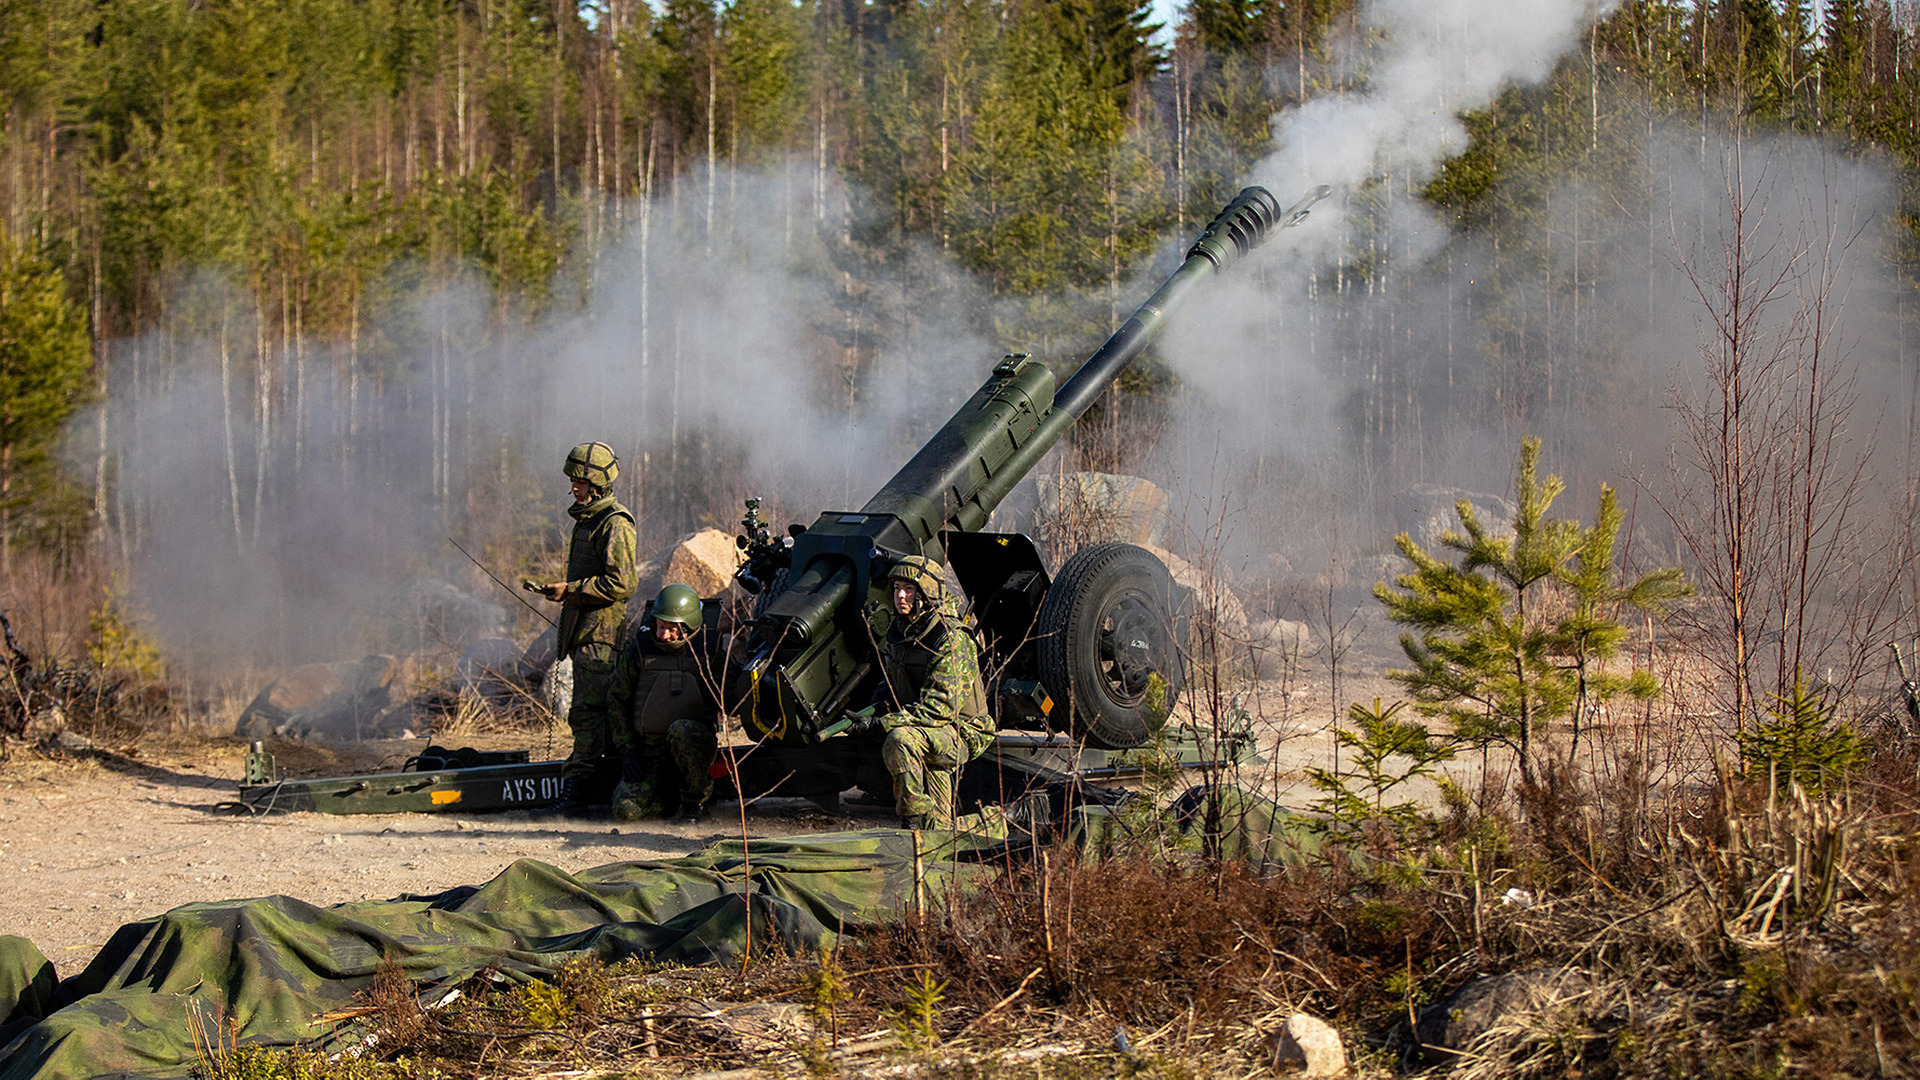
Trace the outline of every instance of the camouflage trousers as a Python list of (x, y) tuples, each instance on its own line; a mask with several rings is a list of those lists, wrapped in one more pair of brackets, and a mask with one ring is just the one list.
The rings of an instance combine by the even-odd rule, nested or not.
[(957, 723), (937, 727), (901, 726), (890, 729), (881, 748), (882, 759), (892, 776), (896, 811), (902, 817), (927, 815), (940, 825), (950, 827), (954, 817), (954, 785), (957, 770), (971, 757), (970, 749)]
[(614, 814), (619, 820), (633, 821), (670, 814), (678, 806), (704, 806), (712, 794), (714, 783), (712, 767), (718, 755), (718, 739), (711, 724), (686, 718), (675, 720), (664, 737), (635, 736), (622, 765), (622, 778), (613, 795)]
[(572, 748), (562, 769), (562, 777), (577, 777), (584, 781), (595, 771), (599, 762), (618, 754), (609, 700), (614, 671), (610, 647), (590, 644), (576, 650), (573, 657), (574, 685), (567, 721), (572, 734)]

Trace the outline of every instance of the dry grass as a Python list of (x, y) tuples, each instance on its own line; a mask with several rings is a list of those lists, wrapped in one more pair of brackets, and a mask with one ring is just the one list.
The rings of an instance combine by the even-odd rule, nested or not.
[[(1460, 1078), (1920, 1076), (1920, 750), (1888, 727), (1862, 775), (1821, 800), (1748, 783), (1723, 762), (1727, 744), (1706, 678), (1681, 650), (1648, 651), (1668, 691), (1657, 708), (1593, 721), (1576, 748), (1564, 731), (1534, 787), (1516, 787), (1498, 761), (1483, 760), (1416, 833), (1369, 832), (1367, 849), (1264, 875), (1238, 864), (1147, 851), (1098, 861), (1061, 846), (1013, 864), (927, 921), (844, 944), (834, 957), (760, 957), (744, 968), (677, 969), (575, 960), (543, 982), (488, 976), (461, 988), (411, 986), (394, 971), (369, 992), (352, 1030), (375, 1037), (356, 1067), (392, 1062), (396, 1075), (533, 1076), (573, 1073), (673, 1074), (735, 1068), (954, 1077), (997, 1075), (1016, 1054), (1023, 1076), (1249, 1076), (1270, 1068), (1272, 1034), (1293, 1010), (1334, 1021), (1367, 1074), (1447, 1070)], [(179, 730), (183, 704), (162, 685), (109, 687), (57, 665), (0, 686), (0, 723), (19, 728), (54, 704), (71, 712), (67, 726), (105, 742)], [(1451, 1052), (1419, 1043), (1417, 1018), (1482, 976), (1545, 968), (1579, 971), (1581, 982), (1552, 1000), (1510, 1011)], [(490, 710), (451, 696), (433, 734), (478, 743), (553, 729), (534, 709)], [(1279, 680), (1280, 715), (1253, 719), (1291, 731), (1288, 690), (1307, 673)], [(290, 745), (280, 751), (316, 772), (346, 771), (319, 748), (309, 763)], [(1197, 696), (1190, 706), (1215, 717), (1235, 701)], [(1281, 778), (1247, 775), (1263, 789)]]
[[(457, 995), (383, 980), (356, 1030), (374, 1033), (373, 1057), (449, 1077), (694, 1073), (725, 1068), (854, 1075), (1206, 1076), (1263, 1074), (1270, 1066), (1273, 1034), (1291, 1011), (1316, 1013), (1341, 1028), (1364, 1076), (1443, 1070), (1464, 1078), (1910, 1076), (1920, 1058), (1920, 753), (1890, 735), (1853, 783), (1822, 800), (1746, 782), (1704, 749), (1666, 743), (1699, 736), (1680, 719), (1651, 716), (1593, 733), (1594, 752), (1541, 770), (1537, 788), (1509, 788), (1491, 768), (1473, 790), (1455, 790), (1421, 833), (1371, 836), (1369, 850), (1262, 875), (1241, 864), (1150, 852), (1098, 860), (1061, 846), (1033, 853), (928, 919), (843, 945), (833, 957), (760, 957), (744, 968), (679, 969), (575, 960), (544, 982), (481, 978)], [(1567, 968), (1581, 977), (1555, 998), (1509, 1011), (1452, 1051), (1419, 1043), (1416, 1019), (1484, 975)]]

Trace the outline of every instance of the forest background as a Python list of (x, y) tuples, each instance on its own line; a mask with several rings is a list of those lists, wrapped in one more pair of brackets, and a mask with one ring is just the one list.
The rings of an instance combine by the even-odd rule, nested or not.
[[(1771, 574), (1817, 578), (1827, 609), (1860, 612), (1792, 657), (1857, 677), (1911, 621), (1920, 588), (1913, 555), (1920, 80), (1914, 5), (1883, 0), (1550, 3), (1569, 20), (1474, 93), (1436, 76), (1431, 97), (1394, 98), (1396, 45), (1425, 34), (1426, 59), (1533, 32), (1498, 3), (1192, 0), (1171, 27), (1131, 0), (609, 0), (0, 0), (0, 586), (30, 652), (68, 656), (136, 617), (182, 675), (338, 657), (409, 579), (465, 573), (453, 536), (506, 577), (556, 566), (562, 544), (560, 456), (588, 437), (615, 445), (647, 550), (702, 524), (728, 528), (744, 494), (768, 495), (777, 522), (860, 504), (1007, 352), (1030, 352), (1067, 371), (1143, 298), (1186, 240), (1246, 181), (1268, 183), (1284, 204), (1321, 181), (1338, 189), (1309, 222), (1213, 292), (1080, 425), (1065, 461), (1156, 478), (1224, 572), (1261, 579), (1269, 611), (1394, 574), (1392, 497), (1421, 483), (1504, 491), (1522, 436), (1537, 435), (1580, 510), (1603, 482), (1629, 484), (1629, 560), (1707, 569), (1742, 510), (1712, 479), (1730, 468), (1728, 431), (1812, 450), (1775, 469), (1776, 539), (1805, 549)], [(1350, 131), (1314, 104), (1361, 100), (1400, 112), (1395, 125)], [(1774, 634), (1810, 640), (1798, 600), (1782, 603)]]

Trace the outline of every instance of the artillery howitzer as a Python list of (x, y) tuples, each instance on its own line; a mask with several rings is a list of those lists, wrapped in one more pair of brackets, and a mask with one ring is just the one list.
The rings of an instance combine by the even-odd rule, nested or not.
[[(1028, 775), (1086, 771), (1077, 746), (1120, 751), (1146, 743), (1174, 708), (1181, 688), (1184, 603), (1164, 564), (1147, 549), (1114, 542), (1078, 551), (1053, 577), (1028, 536), (984, 531), (993, 512), (1101, 394), (1156, 339), (1173, 307), (1279, 230), (1297, 224), (1330, 189), (1321, 186), (1285, 210), (1264, 187), (1242, 190), (1203, 230), (1178, 269), (1062, 384), (1046, 365), (1025, 355), (1007, 356), (952, 418), (858, 511), (831, 511), (777, 539), (749, 498), (738, 580), (756, 598), (753, 624), (725, 650), (723, 699), (760, 745), (737, 760), (739, 790), (833, 798), (851, 786), (884, 792), (886, 775), (873, 739), (839, 738), (879, 677), (874, 648), (891, 620), (886, 574), (901, 557), (924, 554), (948, 566), (971, 602), (982, 642), (993, 713), (1002, 727), (1042, 731), (1044, 736), (1001, 736), (1000, 746), (1031, 762), (1049, 756), (1055, 767), (1033, 764)], [(242, 788), (243, 803), (252, 789), (343, 811), (499, 806), (492, 787), (512, 784), (517, 770), (538, 775), (556, 793), (557, 762), (494, 765), (474, 775), (486, 788), (469, 799), (448, 795), (466, 770), (452, 767), (422, 786), (384, 777), (386, 787), (347, 780), (309, 782), (313, 798), (272, 785)], [(375, 789), (421, 802), (441, 790), (432, 805), (392, 806), (389, 798), (355, 799)]]
[(756, 736), (789, 744), (813, 744), (838, 732), (843, 710), (861, 704), (874, 676), (873, 645), (890, 620), (885, 574), (901, 557), (923, 554), (948, 565), (973, 605), (994, 679), (995, 714), (1003, 726), (1059, 726), (1094, 747), (1123, 750), (1145, 742), (1173, 705), (1181, 683), (1174, 589), (1164, 566), (1147, 550), (1123, 544), (1097, 545), (1075, 554), (1053, 580), (1029, 537), (983, 531), (993, 511), (1112, 382), (1156, 338), (1173, 306), (1281, 228), (1297, 223), (1328, 189), (1320, 188), (1284, 212), (1265, 188), (1247, 187), (1210, 223), (1168, 280), (1058, 388), (1049, 367), (1024, 355), (1007, 356), (956, 414), (857, 512), (825, 512), (810, 526), (776, 543), (750, 500), (740, 582), (763, 597), (730, 697)]

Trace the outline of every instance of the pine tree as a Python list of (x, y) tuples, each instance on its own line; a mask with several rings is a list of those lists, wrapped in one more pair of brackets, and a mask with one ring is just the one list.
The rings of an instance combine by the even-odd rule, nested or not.
[(729, 74), (730, 115), (737, 133), (736, 159), (768, 159), (788, 148), (803, 125), (808, 93), (809, 64), (803, 52), (809, 11), (786, 0), (733, 0), (722, 17), (724, 68)]
[(1269, 21), (1265, 0), (1192, 0), (1187, 13), (1189, 27), (1201, 45), (1213, 52), (1225, 54), (1242, 54), (1250, 52), (1265, 43)]
[(1830, 114), (1837, 117), (1849, 117), (1861, 84), (1864, 64), (1864, 40), (1867, 29), (1863, 0), (1825, 0), (1822, 31), (1821, 66), (1822, 93), (1831, 103)]
[(1134, 89), (1158, 72), (1166, 62), (1166, 50), (1154, 40), (1163, 25), (1152, 21), (1153, 11), (1151, 0), (1056, 0), (1043, 8), (1050, 16), (1051, 24), (1061, 43), (1063, 56), (1078, 69), (1088, 85), (1111, 96), (1115, 104), (1125, 108), (1132, 99)]
[(46, 520), (35, 512), (49, 510), (61, 491), (52, 453), (65, 420), (88, 395), (92, 357), (85, 313), (69, 296), (62, 275), (42, 259), (17, 247), (5, 231), (0, 229), (0, 570), (9, 570), (14, 536)]
[(1593, 526), (1545, 516), (1564, 486), (1558, 476), (1538, 477), (1539, 439), (1522, 442), (1517, 481), (1517, 507), (1510, 536), (1489, 528), (1465, 500), (1455, 508), (1465, 535), (1448, 530), (1440, 544), (1460, 556), (1459, 563), (1442, 563), (1402, 532), (1395, 542), (1414, 570), (1374, 589), (1395, 622), (1414, 629), (1400, 638), (1411, 667), (1388, 674), (1410, 692), (1420, 713), (1445, 719), (1458, 739), (1481, 746), (1504, 745), (1515, 751), (1524, 781), (1534, 782), (1535, 740), (1554, 721), (1576, 716), (1576, 708), (1597, 711), (1615, 698), (1650, 699), (1659, 689), (1651, 673), (1636, 668), (1622, 674), (1609, 669), (1627, 635), (1616, 616), (1622, 606), (1655, 611), (1687, 594), (1678, 569), (1662, 569), (1622, 583), (1612, 553), (1621, 518), (1610, 487), (1601, 487), (1601, 510)]

